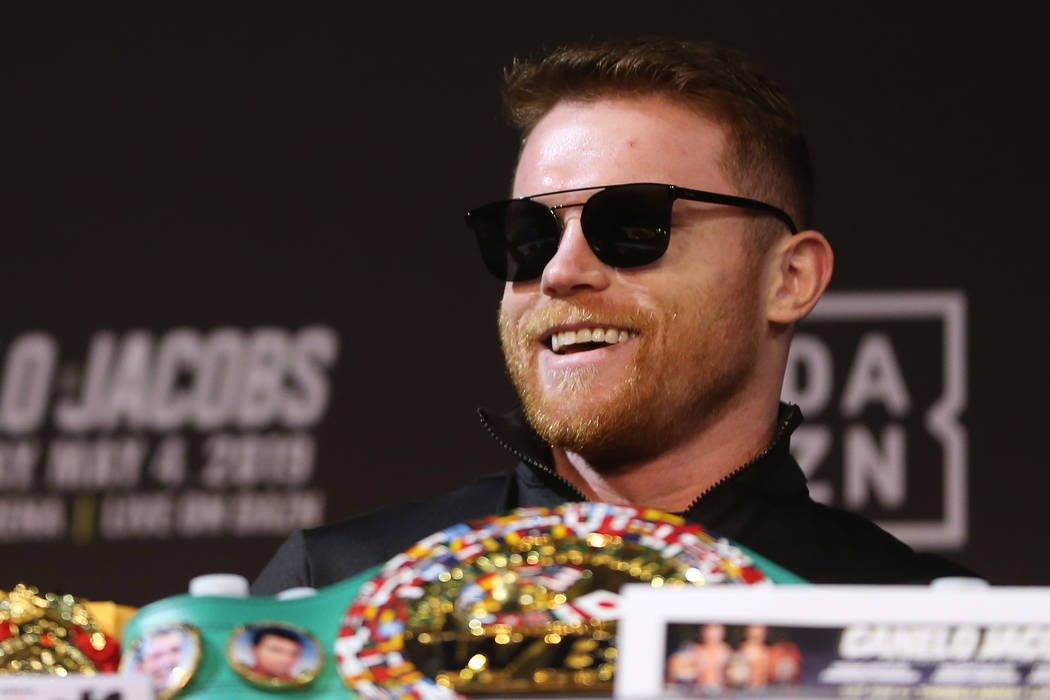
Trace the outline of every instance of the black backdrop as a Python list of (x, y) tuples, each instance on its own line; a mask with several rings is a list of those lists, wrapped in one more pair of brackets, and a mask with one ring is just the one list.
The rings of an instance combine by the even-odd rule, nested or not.
[[(834, 290), (859, 317), (816, 319), (806, 337), (834, 356), (832, 398), (806, 411), (831, 435), (819, 473), (827, 498), (885, 521), (947, 522), (944, 488), (953, 492), (951, 533), (916, 537), (1001, 583), (1046, 583), (1045, 442), (1047, 372), (1042, 327), (1049, 294), (1046, 279), (1047, 54), (1042, 23), (1016, 5), (686, 2), (494, 3), (401, 3), (391, 7), (301, 6), (150, 10), (149, 14), (63, 8), (3, 20), (0, 300), (0, 589), (21, 579), (43, 587), (138, 604), (183, 590), (189, 576), (219, 570), (255, 575), (287, 530), (422, 496), (511, 464), (476, 422), (474, 406), (512, 406), (493, 327), (500, 285), (485, 277), (460, 218), (464, 209), (506, 193), (516, 139), (499, 117), (498, 72), (512, 57), (565, 41), (649, 33), (723, 41), (753, 54), (791, 95), (808, 130), (818, 175), (817, 223), (837, 248)], [(926, 411), (944, 391), (946, 362), (957, 375), (953, 448), (931, 433)], [(839, 402), (859, 356), (867, 357), (874, 399), (852, 412)], [(861, 423), (852, 476), (842, 476), (844, 434)], [(926, 312), (864, 315), (868, 305), (906, 308), (914, 299)], [(906, 383), (907, 406), (891, 402), (895, 378)], [(801, 392), (818, 371), (808, 364), (795, 375)]]

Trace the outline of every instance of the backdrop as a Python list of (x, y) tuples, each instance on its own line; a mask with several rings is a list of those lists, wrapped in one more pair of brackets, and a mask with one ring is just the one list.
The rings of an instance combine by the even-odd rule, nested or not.
[(513, 464), (478, 423), (474, 407), (510, 408), (516, 401), (503, 370), (494, 323), (501, 286), (485, 274), (461, 217), (465, 209), (507, 194), (516, 138), (499, 116), (499, 73), (515, 57), (566, 41), (647, 34), (719, 40), (754, 55), (794, 100), (809, 135), (818, 177), (817, 222), (838, 252), (832, 292), (800, 330), (785, 389), (809, 418), (793, 446), (819, 498), (870, 516), (921, 548), (945, 553), (999, 583), (1044, 583), (1048, 580), (1045, 447), (1047, 365), (1040, 327), (1047, 304), (1045, 212), (1047, 132), (1045, 35), (1039, 23), (1005, 5), (788, 3), (650, 1), (643, 3), (397, 3), (392, 9), (301, 6), (105, 15), (95, 8), (5, 18), (0, 123), (3, 129), (0, 361), (0, 589), (19, 581), (138, 605), (183, 590), (190, 576), (222, 570), (254, 576), (288, 532), (400, 501), (419, 498)]

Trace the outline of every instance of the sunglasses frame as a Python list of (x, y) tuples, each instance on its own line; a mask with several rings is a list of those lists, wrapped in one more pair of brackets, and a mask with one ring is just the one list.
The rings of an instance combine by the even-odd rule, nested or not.
[[(549, 192), (493, 202), (471, 210), (466, 213), (465, 218), (467, 225), (475, 231), (487, 267), (493, 275), (505, 281), (525, 281), (538, 278), (542, 272), (533, 276), (508, 279), (506, 273), (500, 275), (491, 265), (484, 249), (481, 230), (472, 222), (481, 210), (499, 206), (507, 207), (516, 202), (528, 201), (548, 209), (555, 221), (559, 220), (555, 211), (562, 209), (576, 207), (586, 207), (591, 199), (578, 203), (572, 203), (549, 206), (536, 200), (540, 198), (569, 193), (596, 190), (602, 192), (633, 187), (660, 187), (667, 190), (669, 206), (679, 199), (743, 208), (773, 216), (785, 224), (793, 235), (798, 233), (798, 229), (789, 215), (781, 209), (761, 201), (741, 196), (692, 189), (664, 183), (639, 182), (574, 188)], [(598, 251), (588, 238), (588, 244), (597, 255)], [(631, 265), (620, 265), (616, 267), (631, 267)], [(662, 251), (654, 260), (662, 256)], [(638, 267), (649, 263), (639, 263)]]

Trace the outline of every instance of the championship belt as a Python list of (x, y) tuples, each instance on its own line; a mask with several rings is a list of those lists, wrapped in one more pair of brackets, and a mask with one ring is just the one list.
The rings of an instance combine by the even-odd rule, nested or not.
[[(619, 586), (630, 581), (660, 587), (802, 582), (774, 564), (671, 514), (606, 504), (577, 503), (550, 509), (531, 507), (455, 525), (422, 540), (385, 564), (300, 599), (282, 600), (272, 597), (239, 598), (181, 595), (144, 606), (125, 630), (126, 650), (122, 670), (135, 671), (150, 640), (174, 640), (181, 631), (184, 659), (162, 685), (165, 697), (243, 699), (267, 697), (286, 689), (299, 688), (311, 698), (419, 698), (549, 691), (559, 693), (611, 691), (616, 659), (615, 636)], [(267, 641), (273, 647), (295, 652), (298, 664), (279, 672), (261, 667), (257, 646)]]
[[(367, 698), (426, 698), (545, 692), (611, 692), (616, 655), (615, 634), (620, 585), (643, 582), (655, 587), (772, 583), (753, 554), (706, 532), (701, 526), (662, 512), (600, 503), (571, 503), (553, 509), (528, 508), (451, 527), (425, 539), (384, 565), (378, 576), (366, 583), (347, 611), (335, 647), (340, 674), (349, 686)], [(765, 561), (766, 570), (782, 580), (799, 580)]]
[(9, 592), (0, 591), (0, 674), (13, 673), (46, 673), (59, 676), (75, 673), (92, 675), (98, 672), (116, 671), (121, 649), (117, 641), (104, 632), (91, 612), (87, 602), (71, 595), (41, 592), (36, 588), (19, 583)]

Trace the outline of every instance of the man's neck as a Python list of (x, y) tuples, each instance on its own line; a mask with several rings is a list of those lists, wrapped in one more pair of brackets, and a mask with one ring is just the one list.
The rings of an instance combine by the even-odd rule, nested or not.
[(751, 460), (766, 449), (775, 431), (778, 406), (775, 402), (770, 406), (754, 407), (750, 410), (733, 411), (714, 420), (704, 428), (657, 456), (636, 462), (619, 465), (615, 470), (597, 469), (582, 455), (552, 447), (556, 471), (574, 486), (589, 500), (652, 508), (673, 512), (683, 512), (702, 494), (723, 478)]

